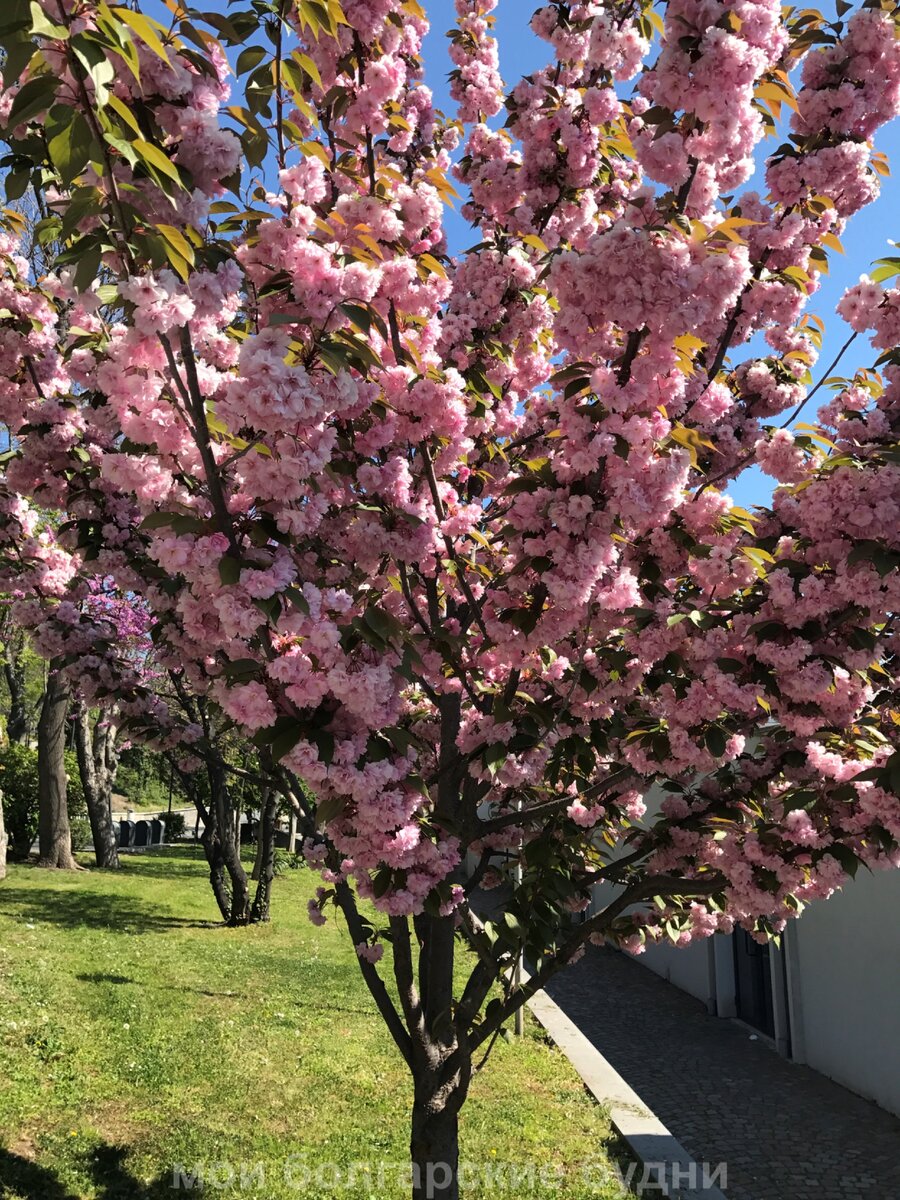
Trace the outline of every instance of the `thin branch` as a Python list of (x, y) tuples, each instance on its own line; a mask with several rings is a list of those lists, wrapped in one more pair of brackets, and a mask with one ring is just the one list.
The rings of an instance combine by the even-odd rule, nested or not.
[[(844, 355), (858, 335), (855, 331), (847, 339), (826, 370), (804, 399), (777, 428), (782, 429), (788, 428), (796, 419), (803, 409), (827, 381), (840, 362)], [(752, 449), (747, 451), (733, 464), (725, 470), (706, 480), (696, 493), (693, 499), (698, 499), (706, 489), (739, 471), (751, 461), (756, 451)]]
[[(365, 982), (404, 1060), (412, 1071), (414, 1062), (412, 1039), (391, 999), (375, 965), (364, 958), (358, 958), (359, 966)], [(344, 880), (335, 884), (335, 898), (344, 915), (354, 945), (364, 943), (367, 939), (352, 890)]]
[(633, 774), (633, 768), (622, 768), (616, 774), (588, 788), (575, 796), (568, 795), (544, 802), (531, 808), (525, 808), (504, 814), (479, 823), (479, 837), (506, 829), (510, 826), (526, 823), (553, 815), (572, 804), (574, 800), (595, 799)]
[(614, 920), (634, 904), (667, 892), (672, 895), (701, 897), (711, 895), (723, 889), (726, 880), (717, 874), (713, 880), (692, 880), (661, 876), (645, 880), (622, 894), (592, 918), (582, 924), (570, 940), (521, 986), (515, 989), (490, 1017), (484, 1020), (473, 1035), (471, 1043), (473, 1050), (491, 1037), (495, 1029), (501, 1026), (521, 1007), (542, 989), (552, 976), (565, 966), (594, 933), (609, 932)]
[(801, 403), (797, 406), (786, 420), (778, 427), (782, 429), (786, 428), (794, 422), (804, 408), (828, 380), (850, 346), (858, 336), (857, 332), (853, 332), (847, 339), (829, 366)]

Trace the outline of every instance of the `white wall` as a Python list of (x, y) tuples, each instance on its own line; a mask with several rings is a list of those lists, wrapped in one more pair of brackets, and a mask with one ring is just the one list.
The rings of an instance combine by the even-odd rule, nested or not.
[[(859, 874), (829, 900), (812, 903), (796, 921), (789, 922), (781, 953), (772, 947), (772, 970), (777, 1048), (809, 1066), (900, 1116), (900, 870), (873, 873), (860, 868)], [(698, 999), (723, 1018), (736, 1015), (732, 938), (719, 935), (679, 949), (667, 944), (651, 946), (635, 960)], [(595, 889), (593, 910), (612, 900), (616, 890), (606, 884)], [(787, 1007), (784, 1000), (786, 974)]]
[(712, 1013), (716, 1011), (715, 998), (716, 994), (711, 957), (712, 944), (709, 939), (692, 942), (685, 948), (678, 948), (670, 944), (649, 945), (638, 961), (662, 977), (703, 1002)]
[(862, 868), (856, 878), (828, 901), (813, 903), (789, 929), (786, 941), (794, 1057), (900, 1116), (900, 870), (870, 874)]

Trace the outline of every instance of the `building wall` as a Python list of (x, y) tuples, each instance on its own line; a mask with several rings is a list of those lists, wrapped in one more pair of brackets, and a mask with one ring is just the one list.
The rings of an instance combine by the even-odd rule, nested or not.
[(703, 1002), (712, 1012), (716, 1011), (715, 996), (715, 980), (712, 976), (711, 941), (696, 941), (684, 948), (677, 948), (669, 944), (650, 945), (637, 960), (662, 977)]
[[(827, 901), (813, 903), (797, 921), (790, 922), (780, 952), (772, 947), (777, 1048), (797, 1061), (805, 1064), (900, 1116), (900, 870), (871, 874), (861, 869), (858, 877)], [(730, 937), (719, 935), (680, 950), (668, 945), (652, 946), (635, 960), (703, 1002), (721, 1017), (735, 1016), (734, 971)]]
[(900, 1116), (900, 870), (870, 874), (862, 868), (855, 880), (826, 902), (813, 903), (791, 927), (785, 942), (794, 1057)]

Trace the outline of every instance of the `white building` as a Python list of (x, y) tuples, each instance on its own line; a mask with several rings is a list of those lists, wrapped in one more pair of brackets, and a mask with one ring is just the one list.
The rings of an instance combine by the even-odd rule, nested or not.
[(779, 948), (755, 944), (743, 931), (696, 942), (681, 950), (669, 945), (652, 945), (636, 960), (705, 1003), (709, 1011), (723, 1018), (738, 1018), (772, 1040), (779, 1053), (815, 1069), (853, 1091), (900, 1116), (900, 871), (870, 873), (861, 867), (858, 875), (829, 900), (813, 902), (797, 920), (790, 921)]

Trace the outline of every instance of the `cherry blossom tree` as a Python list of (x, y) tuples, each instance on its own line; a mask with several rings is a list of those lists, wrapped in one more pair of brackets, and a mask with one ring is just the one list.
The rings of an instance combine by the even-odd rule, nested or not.
[[(94, 0), (12, 0), (2, 18), (7, 196), (34, 186), (46, 199), (37, 241), (62, 247), (46, 276), (35, 277), (18, 253), (14, 217), (2, 242), (2, 415), (16, 442), (4, 474), (12, 505), (27, 496), (67, 514), (65, 550), (149, 606), (159, 661), (269, 756), (285, 794), (315, 794), (319, 829), (306, 845), (324, 880), (309, 913), (318, 924), (335, 905), (348, 923), (365, 981), (411, 1074), (413, 1196), (458, 1197), (458, 1115), (505, 1021), (593, 940), (639, 952), (650, 939), (683, 944), (740, 925), (763, 941), (858, 870), (900, 866), (897, 663), (900, 590), (900, 295), (888, 260), (842, 299), (846, 349), (870, 339), (875, 361), (834, 385), (835, 362), (816, 376), (824, 325), (810, 304), (848, 220), (873, 200), (887, 166), (871, 139), (900, 110), (900, 45), (893, 3), (841, 4), (837, 20), (765, 0), (545, 3), (531, 23), (548, 45), (548, 65), (507, 90), (499, 76), (490, 0), (456, 0), (451, 118), (435, 111), (419, 56), (428, 18), (420, 0), (258, 0), (249, 8), (198, 14), (171, 0), (171, 23)], [(747, 512), (731, 503), (727, 484), (755, 463), (779, 482), (771, 507)], [(444, 208), (458, 198), (476, 244), (454, 257), (444, 235)], [(472, 894), (501, 881), (498, 861), (520, 865), (489, 922), (478, 916)], [(643, 796), (655, 785), (666, 797), (649, 817)], [(532, 964), (527, 981), (513, 970), (523, 952)], [(797, 422), (817, 391), (825, 406)], [(101, 691), (119, 683), (98, 662)]]
[[(119, 713), (116, 706), (108, 704), (97, 710), (93, 718), (89, 704), (78, 695), (73, 712), (74, 738), (80, 773), (91, 825), (96, 862), (99, 867), (118, 868), (118, 833), (112, 819), (112, 800), (119, 760)], [(94, 581), (82, 609), (94, 624), (98, 634), (110, 638), (117, 654), (131, 663), (144, 686), (150, 686), (152, 674), (150, 630), (150, 613), (132, 597), (117, 595), (110, 581)], [(69, 667), (72, 674), (81, 673), (81, 665), (77, 660)]]

